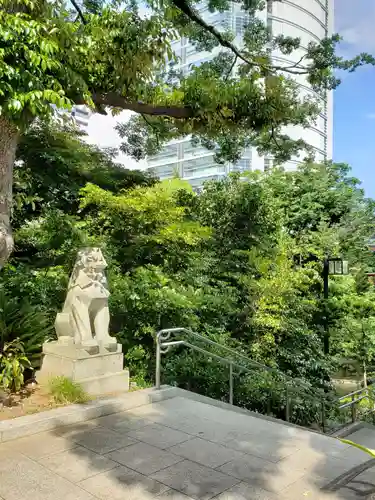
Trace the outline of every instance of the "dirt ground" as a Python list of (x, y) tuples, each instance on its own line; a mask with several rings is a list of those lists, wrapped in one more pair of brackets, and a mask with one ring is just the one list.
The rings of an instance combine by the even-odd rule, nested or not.
[[(46, 411), (55, 408), (65, 406), (72, 403), (61, 404), (57, 404), (53, 398), (43, 386), (36, 384), (29, 384), (17, 394), (13, 394), (10, 398), (0, 391), (0, 421), (6, 420), (18, 417)], [(99, 399), (111, 397), (117, 397), (125, 393), (122, 391), (116, 391), (100, 396), (93, 396), (89, 399)], [(129, 393), (144, 388), (143, 386), (138, 387), (134, 382), (130, 383)]]
[(57, 405), (50, 394), (39, 385), (31, 384), (18, 393), (7, 398), (4, 394), (0, 396), (0, 421), (31, 414), (52, 409), (62, 405)]

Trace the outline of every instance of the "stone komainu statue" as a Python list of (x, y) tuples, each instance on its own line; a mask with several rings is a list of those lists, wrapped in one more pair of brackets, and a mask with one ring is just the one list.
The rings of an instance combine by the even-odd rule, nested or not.
[(67, 295), (62, 312), (57, 314), (55, 325), (60, 344), (74, 344), (90, 351), (96, 351), (100, 346), (111, 351), (117, 348), (117, 340), (109, 335), (109, 315), (108, 300), (109, 294), (105, 272), (107, 265), (100, 248), (84, 248), (78, 252), (77, 259), (69, 282)]

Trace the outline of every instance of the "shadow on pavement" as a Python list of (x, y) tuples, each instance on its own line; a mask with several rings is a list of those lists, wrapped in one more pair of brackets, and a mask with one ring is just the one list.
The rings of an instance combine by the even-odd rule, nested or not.
[(313, 500), (366, 498), (374, 492), (374, 469), (354, 474), (367, 458), (337, 440), (295, 427), (219, 408), (181, 397), (177, 397), (160, 402), (141, 406), (77, 424), (66, 426), (62, 419), (58, 429), (0, 445), (0, 496), (5, 500), (17, 500), (28, 497), (38, 500), (154, 500), (210, 500), (222, 500)]

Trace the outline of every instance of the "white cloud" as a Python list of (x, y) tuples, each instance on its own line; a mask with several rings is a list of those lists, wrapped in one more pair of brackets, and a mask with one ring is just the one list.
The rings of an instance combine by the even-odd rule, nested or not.
[[(95, 113), (89, 118), (88, 125), (86, 129), (88, 136), (86, 139), (89, 143), (97, 145), (101, 147), (107, 147), (120, 148), (121, 140), (117, 132), (114, 128), (118, 122), (123, 122), (128, 120), (133, 113), (129, 111), (124, 111), (119, 115), (113, 117), (110, 113), (106, 116)], [(120, 152), (116, 160), (129, 169), (143, 169), (147, 167), (146, 161), (137, 162), (132, 158)]]
[(370, 113), (366, 115), (366, 119), (367, 118), (371, 120), (375, 120), (375, 113)]
[(361, 52), (369, 52), (375, 54), (375, 0), (334, 0), (335, 30), (345, 39), (340, 46), (341, 51), (346, 57), (351, 57)]

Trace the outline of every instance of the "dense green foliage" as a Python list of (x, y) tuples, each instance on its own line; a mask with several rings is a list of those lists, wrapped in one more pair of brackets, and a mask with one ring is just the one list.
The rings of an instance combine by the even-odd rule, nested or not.
[[(67, 282), (77, 250), (81, 245), (100, 244), (109, 264), (108, 273), (110, 287), (111, 330), (123, 345), (127, 364), (136, 380), (152, 380), (154, 368), (154, 335), (158, 329), (179, 326), (189, 327), (224, 345), (235, 347), (254, 360), (299, 379), (307, 390), (330, 388), (330, 377), (340, 357), (353, 357), (371, 365), (374, 342), (373, 323), (374, 291), (369, 287), (365, 274), (371, 268), (373, 259), (366, 245), (374, 226), (374, 204), (367, 200), (346, 165), (302, 165), (295, 173), (275, 169), (271, 173), (249, 172), (243, 179), (237, 175), (209, 183), (200, 195), (195, 194), (187, 183), (178, 179), (159, 182), (143, 173), (121, 169), (113, 161), (110, 154), (88, 145), (70, 128), (36, 126), (25, 135), (18, 152), (15, 191), (17, 203), (14, 211), (16, 252), (2, 273), (3, 288), (10, 297), (27, 299), (31, 307), (45, 315), (51, 325), (64, 300)], [(164, 380), (220, 398), (227, 398), (228, 371), (211, 360), (181, 349), (177, 349), (165, 358)], [(279, 417), (285, 414), (285, 384), (256, 369), (250, 377), (242, 376), (237, 380), (235, 402), (264, 412), (270, 410)], [(322, 301), (322, 260), (325, 255), (346, 257), (350, 262), (351, 276), (330, 278), (330, 299)], [(292, 417), (297, 422), (313, 421), (319, 410), (317, 402), (294, 397)], [(332, 356), (323, 356), (323, 319), (327, 315), (332, 337)]]

